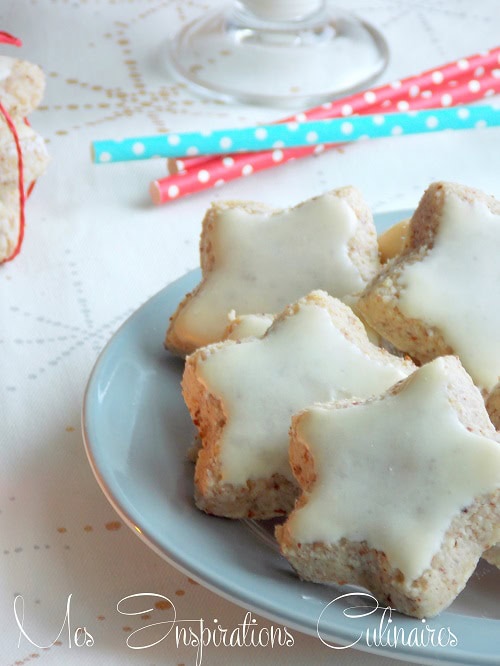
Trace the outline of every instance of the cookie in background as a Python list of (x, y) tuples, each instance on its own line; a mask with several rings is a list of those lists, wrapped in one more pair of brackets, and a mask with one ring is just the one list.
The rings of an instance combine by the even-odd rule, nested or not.
[(26, 116), (40, 104), (45, 86), (45, 78), (41, 69), (35, 64), (6, 56), (0, 56), (0, 248), (0, 263), (13, 259), (20, 251), (24, 233), (25, 211), (25, 201), (38, 177), (46, 170), (49, 158), (44, 140), (28, 123)]

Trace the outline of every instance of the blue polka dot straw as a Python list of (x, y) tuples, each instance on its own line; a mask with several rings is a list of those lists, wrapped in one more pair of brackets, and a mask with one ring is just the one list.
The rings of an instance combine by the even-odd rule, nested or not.
[(409, 134), (432, 133), (444, 130), (461, 130), (500, 126), (500, 110), (488, 105), (466, 105), (459, 107), (443, 108), (385, 114), (350, 116), (347, 121), (344, 117), (305, 122), (291, 122), (253, 127), (208, 131), (163, 134), (154, 136), (130, 138), (116, 141), (110, 140), (95, 141), (92, 145), (93, 162), (101, 164), (163, 157), (176, 157), (180, 158), (198, 155), (215, 155), (227, 153), (253, 152), (279, 148), (286, 148), (341, 143)]

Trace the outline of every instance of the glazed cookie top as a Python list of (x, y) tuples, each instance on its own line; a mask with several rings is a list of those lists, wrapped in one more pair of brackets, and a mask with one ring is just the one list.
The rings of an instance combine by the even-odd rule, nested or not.
[(361, 323), (346, 305), (322, 292), (315, 292), (286, 309), (262, 338), (249, 338), (239, 343), (230, 342), (200, 350), (187, 360), (190, 364), (196, 356), (199, 376), (209, 393), (221, 403), (226, 418), (221, 432), (218, 446), (222, 481), (245, 485), (248, 479), (266, 478), (278, 473), (292, 479), (288, 458), (288, 431), (292, 414), (315, 402), (356, 396), (367, 397), (383, 391), (412, 372), (414, 368), (412, 363), (393, 356), (369, 343)]
[[(288, 525), (297, 542), (312, 543), (317, 542), (334, 543), (343, 538), (356, 542), (366, 541), (369, 547), (386, 554), (391, 566), (400, 569), (408, 582), (417, 579), (431, 564), (433, 556), (440, 550), (444, 535), (454, 517), (480, 497), (500, 488), (500, 445), (492, 438), (496, 435), (484, 412), (483, 427), (474, 431), (463, 422), (468, 409), (471, 417), (475, 408), (484, 411), (481, 396), (456, 357), (441, 357), (419, 369), (400, 385), (379, 398), (363, 401), (313, 406), (294, 418), (292, 447), (306, 447), (313, 459), (314, 479), (303, 506), (292, 513)], [(450, 393), (450, 383), (460, 387), (460, 393)]]
[(446, 192), (432, 246), (422, 260), (405, 266), (398, 280), (401, 290), (398, 307), (406, 317), (417, 318), (432, 326), (437, 327), (456, 353), (479, 387), (489, 390), (498, 382), (500, 374), (500, 215), (492, 212), (484, 201), (462, 199), (453, 192)]
[(203, 282), (181, 305), (174, 316), (167, 338), (167, 347), (189, 351), (223, 338), (229, 311), (234, 310), (240, 315), (259, 312), (274, 313), (314, 289), (322, 289), (339, 298), (359, 292), (379, 269), (376, 234), (371, 214), (355, 188), (344, 188), (320, 196), (291, 209), (274, 211), (260, 204), (230, 202), (215, 205), (206, 215), (201, 242)]

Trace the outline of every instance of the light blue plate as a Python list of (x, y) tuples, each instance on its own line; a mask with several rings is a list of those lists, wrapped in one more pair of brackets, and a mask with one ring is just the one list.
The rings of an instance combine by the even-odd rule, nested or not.
[[(277, 551), (267, 529), (245, 521), (232, 521), (207, 516), (196, 509), (193, 502), (193, 465), (186, 460), (186, 453), (192, 442), (194, 431), (180, 391), (183, 362), (162, 349), (168, 319), (181, 299), (200, 279), (200, 271), (193, 271), (163, 290), (146, 303), (118, 330), (99, 357), (88, 384), (83, 406), (83, 432), (90, 464), (103, 491), (122, 519), (155, 551), (180, 569), (216, 592), (244, 607), (311, 635), (317, 635), (319, 617), (329, 602), (347, 592), (356, 592), (355, 588), (340, 588), (301, 582)], [(448, 628), (458, 638), (457, 646), (428, 646), (368, 647), (364, 633), (380, 630), (381, 611), (354, 620), (343, 614), (347, 607), (356, 605), (352, 597), (332, 604), (322, 616), (319, 629), (323, 639), (351, 645), (363, 634), (355, 647), (391, 657), (427, 664), (460, 664), (468, 666), (500, 665), (500, 572), (482, 562), (478, 571), (449, 610), (427, 624), (437, 631), (443, 627), (446, 638)], [(412, 628), (422, 629), (423, 623), (394, 613), (392, 627), (403, 629), (407, 637)], [(379, 231), (411, 214), (408, 210), (377, 216)]]

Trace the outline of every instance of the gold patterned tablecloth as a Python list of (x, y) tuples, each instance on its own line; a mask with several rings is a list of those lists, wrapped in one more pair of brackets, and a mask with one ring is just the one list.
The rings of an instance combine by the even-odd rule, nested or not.
[[(195, 583), (155, 555), (121, 523), (99, 489), (86, 460), (80, 432), (80, 411), (85, 383), (99, 350), (124, 319), (151, 295), (198, 264), (198, 239), (202, 214), (213, 197), (261, 199), (276, 206), (289, 205), (330, 188), (355, 183), (376, 211), (414, 206), (428, 183), (435, 179), (457, 180), (500, 196), (498, 177), (499, 134), (488, 130), (392, 139), (360, 145), (291, 164), (155, 209), (148, 198), (148, 182), (167, 173), (162, 160), (95, 167), (89, 160), (90, 140), (168, 131), (241, 125), (280, 117), (280, 111), (222, 104), (195, 97), (183, 84), (173, 81), (165, 61), (165, 42), (185, 21), (206, 10), (209, 4), (193, 0), (3, 0), (0, 7), (0, 28), (21, 37), (25, 46), (17, 50), (1, 45), (0, 52), (38, 62), (47, 74), (47, 89), (41, 108), (30, 117), (33, 125), (47, 140), (52, 160), (47, 174), (39, 181), (27, 206), (26, 240), (21, 256), (0, 268), (0, 664), (97, 664), (194, 665), (197, 650), (167, 641), (141, 653), (126, 647), (127, 635), (150, 615), (128, 621), (116, 611), (116, 603), (127, 595), (151, 590), (171, 597), (181, 618), (218, 618), (223, 627), (241, 623), (244, 611)], [(500, 9), (495, 0), (462, 1), (350, 0), (348, 6), (376, 23), (387, 37), (392, 53), (391, 63), (383, 78), (386, 82), (497, 44)], [(294, 632), (294, 646), (289, 648), (206, 648), (203, 664), (338, 664), (342, 666), (383, 666), (387, 659), (353, 650), (331, 651), (317, 639)], [(92, 646), (70, 648), (66, 628), (57, 639), (70, 597), (72, 629), (85, 626), (94, 639)], [(26, 631), (36, 644), (54, 646), (42, 650), (20, 635), (14, 620), (13, 603), (16, 594), (24, 598)], [(154, 620), (170, 619), (171, 605), (161, 600), (155, 604)]]

